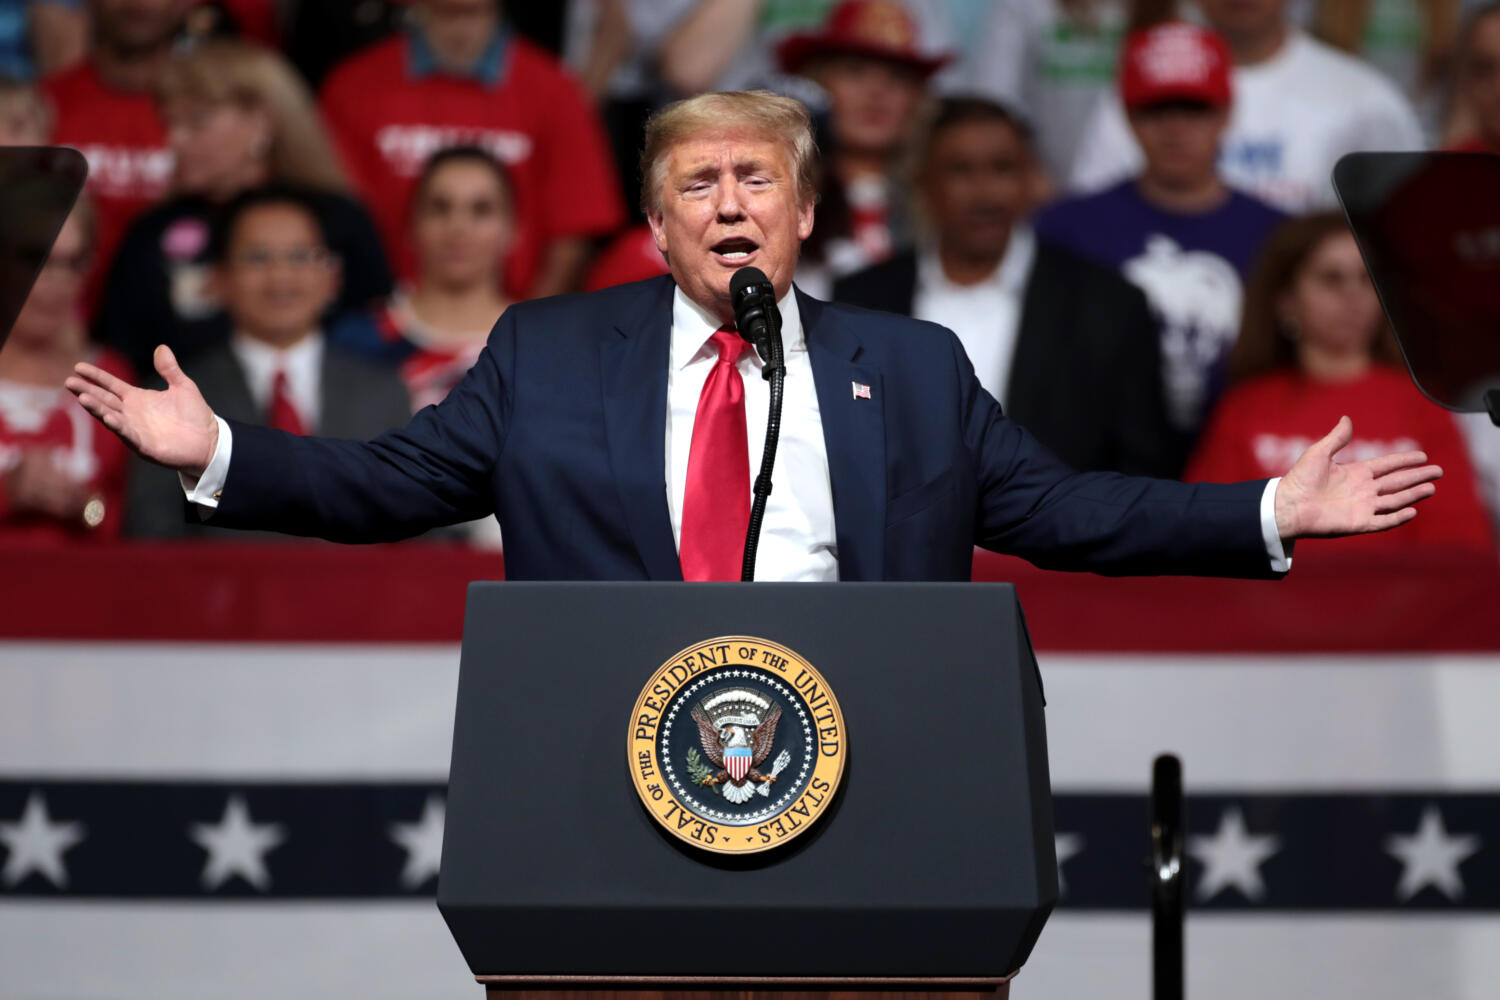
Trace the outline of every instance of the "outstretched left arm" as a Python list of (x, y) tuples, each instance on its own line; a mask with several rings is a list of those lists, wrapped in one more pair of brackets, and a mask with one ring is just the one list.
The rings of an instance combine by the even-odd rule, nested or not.
[(1426, 454), (1417, 451), (1393, 453), (1358, 462), (1338, 463), (1333, 458), (1352, 438), (1352, 421), (1345, 415), (1328, 435), (1308, 448), (1278, 484), (1273, 506), (1279, 535), (1286, 540), (1308, 537), (1333, 537), (1389, 530), (1416, 517), (1415, 503), (1433, 495), (1442, 468), (1427, 463)]

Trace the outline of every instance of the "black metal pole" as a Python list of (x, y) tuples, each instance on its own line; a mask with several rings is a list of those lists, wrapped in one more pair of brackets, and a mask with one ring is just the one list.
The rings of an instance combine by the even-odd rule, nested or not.
[(764, 358), (763, 376), (770, 384), (767, 428), (760, 471), (753, 485), (753, 499), (742, 563), (742, 582), (753, 582), (761, 526), (772, 485), (772, 475), (779, 438), (782, 415), (785, 373), (784, 350), (781, 338), (779, 313), (773, 310), (774, 334), (766, 339), (768, 357)]
[(1154, 760), (1150, 801), (1152, 945), (1153, 949), (1153, 1000), (1184, 1000), (1184, 929), (1185, 919), (1183, 873), (1183, 798), (1181, 762), (1175, 755), (1163, 754)]

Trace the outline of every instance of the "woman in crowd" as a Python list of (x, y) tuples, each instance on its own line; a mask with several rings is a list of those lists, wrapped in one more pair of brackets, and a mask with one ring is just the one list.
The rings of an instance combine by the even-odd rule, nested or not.
[(514, 238), (516, 227), (510, 186), (504, 168), (487, 152), (476, 147), (451, 147), (437, 153), (427, 161), (411, 201), (409, 230), (419, 269), (415, 285), (399, 289), (382, 307), (345, 318), (330, 331), (332, 342), (398, 366), (415, 410), (441, 401), (475, 362), (499, 316), (509, 304), (502, 291), (504, 278), (501, 264)]
[(1230, 386), (1212, 416), (1184, 478), (1191, 481), (1232, 481), (1283, 475), (1303, 449), (1320, 438), (1345, 414), (1352, 419), (1355, 437), (1338, 458), (1351, 462), (1389, 451), (1422, 450), (1445, 471), (1443, 486), (1403, 531), (1359, 536), (1342, 547), (1378, 550), (1443, 547), (1493, 551), (1494, 540), (1466, 450), (1452, 415), (1421, 395), (1409, 379), (1354, 240), (1341, 216), (1327, 212), (1288, 221), (1269, 238), (1247, 289), (1242, 328), (1229, 362)]
[(796, 275), (798, 286), (813, 296), (830, 298), (834, 280), (886, 259), (909, 235), (907, 188), (901, 181), (914, 131), (932, 93), (928, 82), (950, 59), (949, 53), (933, 54), (918, 47), (917, 22), (899, 5), (868, 0), (840, 0), (820, 30), (788, 36), (776, 49), (783, 70), (813, 79), (827, 96), (829, 115), (817, 224), (803, 245)]
[(122, 442), (93, 421), (61, 383), (77, 362), (86, 360), (127, 381), (134, 377), (127, 363), (114, 352), (97, 348), (88, 341), (83, 320), (83, 293), (90, 263), (93, 221), (89, 205), (82, 201), (69, 216), (18, 315), (0, 357), (0, 539), (7, 541), (64, 541), (95, 537), (117, 537), (121, 529), (121, 506), (128, 455)]
[(334, 310), (362, 308), (390, 292), (390, 273), (370, 216), (349, 195), (345, 176), (324, 132), (307, 88), (279, 55), (246, 43), (229, 40), (208, 40), (172, 58), (159, 81), (159, 98), (176, 164), (172, 197), (134, 222), (111, 267), (99, 320), (101, 339), (123, 351), (135, 366), (149, 370), (151, 352), (159, 342), (169, 343), (181, 358), (223, 341), (230, 334), (209, 282), (208, 237), (214, 211), (243, 191), (271, 183), (305, 189), (317, 204), (342, 267), (343, 285)]
[[(515, 237), (516, 225), (511, 186), (500, 162), (478, 147), (452, 147), (435, 153), (427, 162), (415, 188), (409, 213), (409, 230), (419, 272), (414, 285), (400, 289), (380, 308), (347, 316), (330, 332), (330, 342), (391, 364), (400, 372), (415, 410), (440, 402), (474, 364), (499, 316), (510, 305), (503, 293), (504, 273), (501, 265)], [(499, 547), (499, 523), (491, 516), (452, 530), (475, 545)]]
[(1447, 130), (1450, 150), (1470, 152), (1500, 152), (1500, 2), (1491, 0), (1474, 8), (1465, 21), (1457, 43), (1457, 69)]

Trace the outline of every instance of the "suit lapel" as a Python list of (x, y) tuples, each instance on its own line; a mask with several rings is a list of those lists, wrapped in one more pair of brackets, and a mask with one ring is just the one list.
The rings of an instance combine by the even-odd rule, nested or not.
[(600, 348), (605, 426), (610, 462), (630, 530), (650, 580), (682, 580), (681, 568), (672, 531), (665, 487), (665, 450), (667, 407), (667, 370), (669, 362), (673, 283), (665, 277), (658, 282), (654, 299), (648, 298), (632, 317), (617, 324), (617, 335), (608, 338)]
[(347, 382), (348, 372), (343, 368), (342, 358), (325, 343), (320, 374), (320, 383), (322, 410), (317, 433), (331, 437), (364, 437), (352, 428), (358, 424), (354, 410), (359, 405), (360, 397)]
[[(883, 578), (886, 478), (884, 400), (881, 372), (873, 366), (858, 363), (862, 345), (842, 319), (799, 291), (798, 303), (812, 367), (829, 466), (835, 515), (840, 580), (879, 580)], [(868, 386), (871, 398), (855, 398), (854, 386)]]
[(195, 381), (201, 382), (200, 388), (205, 398), (211, 400), (216, 414), (227, 419), (245, 423), (262, 424), (266, 423), (266, 415), (256, 408), (245, 371), (231, 348), (227, 345), (204, 357), (204, 375), (194, 374)]

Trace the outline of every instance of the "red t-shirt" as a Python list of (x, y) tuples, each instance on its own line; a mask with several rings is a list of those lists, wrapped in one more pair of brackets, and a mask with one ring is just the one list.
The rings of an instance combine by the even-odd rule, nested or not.
[[(129, 452), (120, 439), (92, 418), (65, 388), (24, 385), (0, 379), (0, 541), (62, 541), (120, 537)], [(105, 501), (105, 517), (96, 529), (86, 529), (81, 518), (66, 523), (35, 512), (13, 510), (5, 488), (5, 474), (18, 465), (24, 452), (42, 450), (72, 481), (83, 484)], [(100, 349), (87, 360), (121, 379), (133, 381), (134, 375), (123, 358), (107, 349)]]
[(665, 259), (657, 247), (649, 225), (641, 224), (622, 233), (598, 257), (586, 276), (583, 291), (591, 291), (646, 279), (668, 273), (669, 269)]
[(98, 223), (90, 300), (128, 225), (140, 211), (162, 199), (168, 188), (175, 165), (154, 97), (148, 92), (126, 92), (108, 87), (88, 60), (45, 79), (42, 86), (54, 109), (53, 143), (77, 148), (87, 158), (89, 169), (87, 189), (95, 205)]
[(554, 57), (523, 39), (513, 37), (505, 47), (500, 77), (492, 88), (477, 80), (434, 73), (415, 79), (409, 72), (410, 40), (398, 35), (348, 59), (331, 73), (320, 96), (326, 120), (347, 166), (375, 216), (390, 257), (402, 277), (413, 279), (415, 263), (406, 233), (412, 185), (429, 155), (452, 145), (477, 145), (490, 151), (506, 166), (513, 185), (518, 218), (518, 237), (506, 266), (508, 292), (524, 298), (535, 283), (544, 248), (555, 239), (605, 234), (624, 222), (623, 203), (603, 130), (582, 89)]
[(1498, 152), (1495, 148), (1477, 136), (1472, 136), (1464, 140), (1452, 143), (1444, 147), (1443, 152), (1466, 152), (1489, 153)]
[[(1339, 550), (1456, 547), (1493, 552), (1495, 543), (1466, 448), (1452, 415), (1420, 395), (1402, 370), (1377, 364), (1365, 375), (1347, 382), (1317, 382), (1293, 371), (1277, 371), (1230, 388), (1218, 403), (1184, 475), (1186, 481), (1233, 482), (1284, 475), (1307, 446), (1324, 437), (1344, 414), (1352, 418), (1354, 438), (1335, 460), (1351, 463), (1395, 451), (1420, 450), (1445, 471), (1434, 496), (1417, 504), (1417, 517), (1394, 530), (1332, 541), (1312, 540), (1314, 551), (1325, 545), (1337, 545)], [(1298, 542), (1299, 554), (1308, 543)]]

